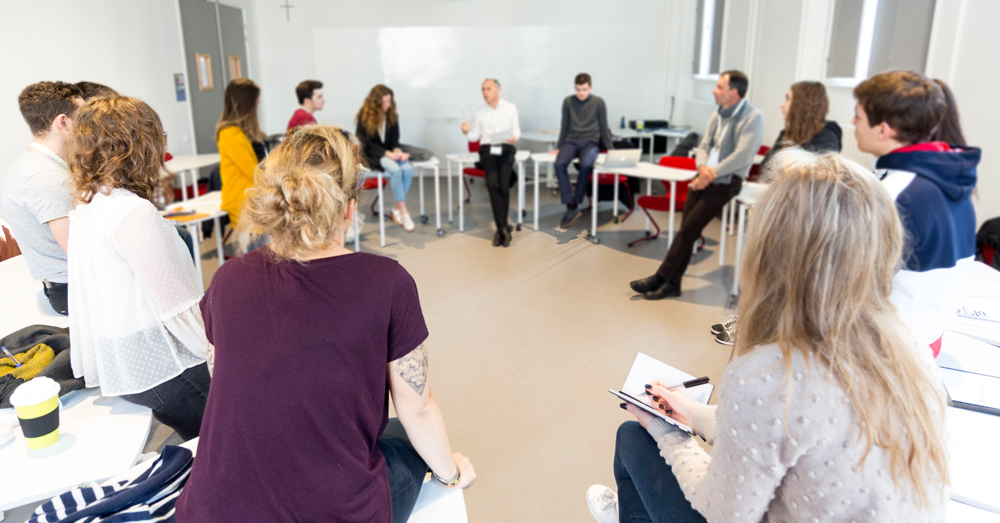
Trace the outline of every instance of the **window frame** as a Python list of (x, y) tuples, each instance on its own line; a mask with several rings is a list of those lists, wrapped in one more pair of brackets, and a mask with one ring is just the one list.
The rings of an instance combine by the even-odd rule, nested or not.
[[(702, 0), (701, 20), (697, 20), (701, 27), (701, 38), (694, 50), (699, 54), (695, 57), (698, 65), (698, 72), (693, 73), (692, 77), (696, 80), (711, 81), (717, 81), (721, 71), (714, 73), (710, 72), (714, 47), (716, 10), (721, 2), (723, 5), (726, 0)], [(725, 30), (723, 26), (722, 31), (723, 37), (720, 41), (720, 47), (724, 47)], [(725, 12), (721, 24), (725, 26)], [(721, 59), (719, 65), (721, 70)]]

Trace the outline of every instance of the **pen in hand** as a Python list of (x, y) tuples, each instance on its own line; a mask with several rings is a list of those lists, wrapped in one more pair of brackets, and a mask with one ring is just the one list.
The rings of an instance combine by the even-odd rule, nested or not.
[(1, 349), (5, 355), (13, 361), (16, 367), (21, 367), (22, 365), (21, 363), (16, 360), (14, 356), (10, 353), (6, 347), (0, 347), (0, 351)]
[[(676, 385), (665, 387), (669, 390), (675, 390), (681, 388), (689, 388), (709, 383), (709, 377), (701, 377), (692, 380), (686, 381)], [(646, 385), (646, 390), (640, 395), (650, 395), (649, 389), (652, 387), (650, 385)]]

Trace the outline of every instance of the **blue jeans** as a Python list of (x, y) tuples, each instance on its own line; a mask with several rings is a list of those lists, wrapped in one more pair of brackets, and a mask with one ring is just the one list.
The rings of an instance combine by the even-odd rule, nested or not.
[[(558, 153), (555, 163), (555, 169), (557, 174), (562, 204), (579, 204), (583, 202), (590, 176), (599, 153), (599, 144), (595, 141), (573, 140), (564, 142)], [(575, 158), (579, 158), (579, 173), (575, 193), (572, 191), (568, 171), (568, 166)]]
[(405, 523), (409, 518), (414, 507), (425, 476), (429, 469), (410, 442), (402, 425), (397, 418), (390, 418), (387, 427), (377, 443), (385, 459), (390, 486), (392, 502), (393, 523)]
[(660, 455), (656, 442), (637, 421), (623, 423), (618, 429), (614, 462), (614, 474), (617, 482), (619, 505), (619, 522), (624, 523), (643, 522), (706, 523), (704, 517), (692, 507), (685, 497), (673, 472)]
[(393, 194), (397, 203), (401, 202), (405, 202), (413, 177), (413, 169), (412, 165), (409, 161), (397, 162), (387, 157), (383, 156), (380, 161), (381, 166), (390, 179)]

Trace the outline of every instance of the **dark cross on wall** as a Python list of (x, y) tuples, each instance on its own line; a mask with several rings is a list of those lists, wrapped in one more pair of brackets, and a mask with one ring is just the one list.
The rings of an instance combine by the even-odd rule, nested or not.
[(286, 9), (286, 20), (290, 22), (290, 9), (294, 7), (294, 5), (289, 4), (289, 0), (285, 0), (285, 1), (284, 5), (278, 7), (285, 9)]

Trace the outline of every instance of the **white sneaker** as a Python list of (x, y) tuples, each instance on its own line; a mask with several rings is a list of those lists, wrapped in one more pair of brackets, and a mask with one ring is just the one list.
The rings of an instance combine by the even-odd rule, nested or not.
[(415, 224), (411, 217), (409, 213), (402, 214), (403, 223), (403, 227), (406, 232), (413, 232), (415, 229)]
[[(353, 244), (355, 240), (355, 230), (353, 222), (348, 224), (347, 229), (345, 241), (345, 245), (349, 244)], [(359, 236), (363, 230), (364, 224), (364, 213), (357, 213), (357, 229)]]
[(391, 209), (391, 220), (397, 225), (401, 227), (404, 226), (402, 213), (397, 209)]
[(616, 493), (607, 486), (596, 484), (589, 487), (586, 493), (587, 504), (591, 514), (598, 523), (618, 523), (619, 519), (618, 512), (618, 498)]

